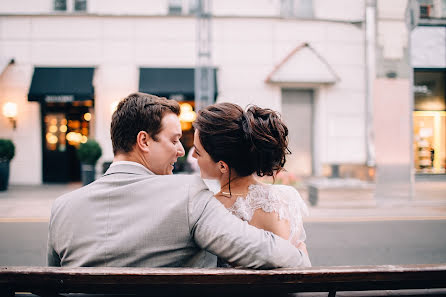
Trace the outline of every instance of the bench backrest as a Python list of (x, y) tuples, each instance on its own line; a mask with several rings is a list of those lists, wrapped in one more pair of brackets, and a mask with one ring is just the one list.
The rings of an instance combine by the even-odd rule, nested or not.
[(408, 265), (317, 267), (301, 269), (257, 270), (231, 269), (148, 268), (64, 268), (42, 267), (0, 267), (0, 295), (4, 296), (18, 292), (82, 293), (102, 293), (137, 294), (146, 293), (152, 296), (187, 296), (191, 295), (200, 296), (207, 295), (211, 296), (254, 295), (275, 294), (269, 296), (276, 296), (281, 293), (302, 292), (323, 292), (409, 289), (446, 288), (446, 263), (435, 265)]

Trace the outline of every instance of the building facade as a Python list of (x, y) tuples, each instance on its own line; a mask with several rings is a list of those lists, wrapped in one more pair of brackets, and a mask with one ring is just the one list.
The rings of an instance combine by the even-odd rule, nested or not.
[[(4, 115), (0, 120), (0, 138), (12, 138), (16, 146), (16, 155), (11, 164), (10, 182), (14, 184), (39, 184), (45, 182), (67, 182), (79, 180), (79, 165), (75, 155), (76, 146), (90, 138), (96, 139), (102, 147), (103, 155), (98, 164), (98, 172), (102, 163), (113, 159), (109, 130), (111, 115), (116, 102), (132, 92), (143, 91), (169, 97), (193, 107), (194, 89), (193, 70), (197, 62), (196, 45), (196, 17), (197, 1), (135, 0), (130, 3), (114, 0), (55, 1), (51, 0), (3, 0), (0, 4), (0, 56), (3, 61), (0, 78), (0, 107), (10, 102), (17, 105), (16, 129)], [(212, 60), (215, 76), (215, 102), (233, 102), (243, 106), (254, 104), (280, 111), (290, 130), (290, 147), (293, 154), (288, 159), (287, 170), (299, 176), (331, 175), (335, 171), (344, 176), (369, 178), (369, 167), (375, 167), (372, 145), (373, 123), (369, 117), (373, 108), (370, 102), (370, 53), (367, 48), (366, 12), (367, 2), (363, 0), (281, 0), (257, 0), (231, 1), (213, 0), (212, 5)], [(184, 120), (184, 143), (188, 150), (192, 141), (190, 123)]]

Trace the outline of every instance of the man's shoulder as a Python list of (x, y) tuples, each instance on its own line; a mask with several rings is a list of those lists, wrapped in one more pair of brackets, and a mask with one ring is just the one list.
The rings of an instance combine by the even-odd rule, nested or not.
[(57, 209), (65, 205), (76, 202), (80, 202), (81, 197), (84, 197), (83, 193), (87, 193), (88, 191), (87, 187), (90, 187), (88, 186), (84, 186), (82, 187), (77, 189), (63, 194), (55, 199), (53, 203), (52, 208), (53, 212)]

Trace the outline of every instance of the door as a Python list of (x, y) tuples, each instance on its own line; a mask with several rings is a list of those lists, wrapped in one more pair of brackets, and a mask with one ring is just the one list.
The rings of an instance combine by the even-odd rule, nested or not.
[(292, 173), (302, 176), (311, 176), (313, 172), (313, 118), (314, 109), (313, 102), (313, 90), (300, 90), (282, 89), (282, 116), (289, 130), (289, 147), (291, 154), (287, 158), (285, 169)]
[(48, 104), (42, 103), (42, 126), (43, 162), (42, 166), (43, 182), (50, 183), (63, 183), (80, 181), (80, 163), (76, 155), (76, 150), (80, 144), (87, 141), (89, 134), (89, 123), (91, 116), (88, 106), (74, 106), (70, 103), (56, 103)]

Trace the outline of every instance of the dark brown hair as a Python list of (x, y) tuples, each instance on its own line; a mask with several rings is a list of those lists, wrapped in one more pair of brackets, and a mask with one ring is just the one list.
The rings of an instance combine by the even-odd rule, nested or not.
[(162, 119), (165, 113), (169, 112), (180, 115), (180, 106), (175, 100), (171, 100), (144, 93), (134, 93), (121, 100), (112, 116), (111, 127), (111, 137), (114, 154), (121, 153), (126, 153), (131, 151), (136, 142), (136, 137), (140, 131), (145, 131), (157, 142), (157, 134), (162, 130), (161, 123)]
[(214, 162), (223, 161), (227, 163), (240, 176), (248, 176), (255, 172), (259, 176), (272, 176), (283, 168), (286, 160), (286, 154), (290, 152), (288, 148), (288, 129), (281, 119), (278, 113), (272, 110), (261, 108), (257, 106), (250, 106), (245, 112), (239, 105), (228, 103), (219, 103), (207, 107), (199, 111), (197, 119), (194, 124), (194, 128), (199, 131), (199, 138), (203, 147), (210, 156)]

